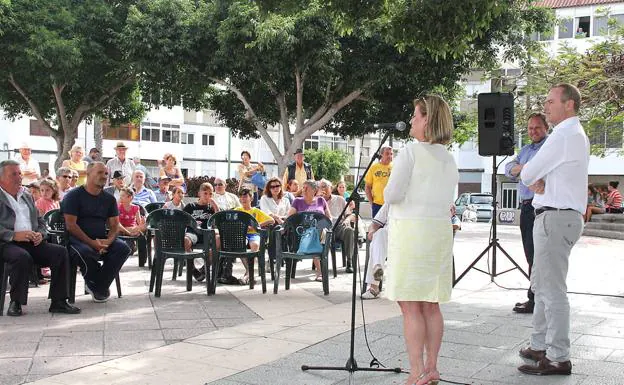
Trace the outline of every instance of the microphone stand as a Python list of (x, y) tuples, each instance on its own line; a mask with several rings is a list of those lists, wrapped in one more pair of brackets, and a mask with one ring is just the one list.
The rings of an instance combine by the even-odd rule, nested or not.
[[(366, 368), (358, 366), (354, 356), (355, 338), (356, 295), (357, 286), (356, 269), (353, 269), (351, 309), (350, 346), (349, 356), (344, 366), (315, 366), (301, 365), (301, 371), (314, 370), (341, 371), (347, 371), (351, 373), (358, 371), (377, 372), (387, 372), (402, 373), (402, 368)], [(347, 200), (347, 204), (339, 216), (333, 228), (334, 233), (335, 232), (349, 206), (350, 202), (354, 202), (355, 206), (354, 210), (355, 216), (354, 243), (354, 249), (352, 261), (353, 266), (359, 268), (357, 240), (358, 238), (358, 227), (360, 203), (361, 198), (357, 191), (359, 186), (364, 182), (364, 179), (373, 163), (376, 159), (380, 158), (379, 151), (390, 135), (391, 131), (388, 131), (383, 138), (364, 172), (361, 176)]]

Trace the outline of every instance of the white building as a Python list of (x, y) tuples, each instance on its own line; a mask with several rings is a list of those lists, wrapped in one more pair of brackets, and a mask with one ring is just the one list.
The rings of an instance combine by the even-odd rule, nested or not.
[[(559, 22), (552, 34), (536, 35), (532, 37), (547, 44), (547, 52), (556, 53), (562, 44), (574, 47), (580, 52), (584, 52), (595, 43), (605, 38), (610, 32), (607, 27), (606, 9), (608, 9), (610, 17), (616, 19), (620, 24), (624, 24), (624, 2), (605, 0), (544, 0), (536, 3), (536, 5), (552, 8)], [(479, 157), (477, 142), (468, 142), (455, 152), (460, 170), (460, 182), (458, 192), (492, 192), (492, 157)], [(616, 153), (622, 150), (622, 141), (619, 141), (619, 147), (608, 151), (604, 158), (591, 156), (589, 167), (589, 182), (605, 184), (610, 180), (618, 180), (624, 183), (624, 159)], [(482, 72), (476, 71), (465, 78), (463, 84), (470, 99), (461, 102), (461, 110), (477, 109), (476, 98), (479, 93), (498, 92), (506, 77), (511, 78), (518, 75), (519, 70), (515, 68), (504, 68), (500, 79), (484, 81)], [(503, 161), (498, 170), (497, 185), (500, 207), (505, 208), (517, 208), (516, 183), (508, 180), (504, 175), (504, 167), (507, 161)], [(516, 132), (526, 127), (516, 127)], [(504, 157), (498, 157), (499, 162)]]

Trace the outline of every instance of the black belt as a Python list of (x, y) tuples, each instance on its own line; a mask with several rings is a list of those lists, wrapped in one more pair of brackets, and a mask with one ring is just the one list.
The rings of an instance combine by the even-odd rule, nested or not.
[(535, 215), (537, 216), (541, 214), (546, 211), (575, 211), (574, 209), (568, 208), (564, 208), (562, 209), (553, 207), (545, 206), (535, 210)]

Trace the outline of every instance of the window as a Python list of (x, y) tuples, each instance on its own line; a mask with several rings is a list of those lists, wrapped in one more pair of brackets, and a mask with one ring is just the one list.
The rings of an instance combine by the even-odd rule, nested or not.
[(213, 135), (208, 135), (204, 134), (206, 135), (202, 135), (202, 145), (207, 146), (207, 145), (214, 146), (215, 144), (215, 136)]
[(518, 203), (517, 183), (502, 183), (502, 208), (507, 209), (517, 209), (519, 201)]
[(181, 142), (179, 143), (186, 144), (194, 144), (194, 134), (190, 133), (181, 133)]
[(584, 38), (589, 37), (590, 27), (590, 19), (589, 15), (584, 17), (580, 17), (576, 18), (576, 23), (575, 38)]
[(319, 136), (315, 135), (314, 135), (304, 141), (304, 149), (309, 149), (318, 150), (319, 148)]
[(202, 144), (203, 146), (207, 146), (208, 144), (208, 135), (202, 135)]
[(622, 122), (618, 123), (608, 123), (601, 126), (592, 127), (588, 136), (591, 144), (607, 149), (621, 149), (623, 145), (624, 128)]
[(162, 132), (162, 142), (177, 143), (181, 142), (180, 141), (180, 134), (179, 130), (180, 126), (179, 125), (171, 124), (166, 124), (164, 123), (161, 125), (163, 129)]
[(160, 123), (141, 122), (141, 140), (146, 141), (160, 142), (160, 129), (154, 127), (160, 127)]
[(102, 121), (102, 125), (103, 135), (104, 139), (115, 140), (121, 139), (125, 140), (138, 141), (140, 140), (140, 127), (132, 123), (128, 123), (114, 126), (111, 126), (109, 122), (105, 120), (106, 121)]
[(598, 16), (594, 17), (593, 21), (593, 25), (592, 36), (607, 36), (614, 33), (614, 29), (624, 24), (624, 14), (616, 14), (618, 15), (602, 16)]
[(30, 125), (30, 135), (33, 136), (44, 136), (49, 137), (50, 133), (46, 130), (39, 120), (32, 119), (29, 121)]
[(365, 156), (366, 157), (370, 156), (370, 147), (363, 146), (360, 150), (361, 156)]
[(572, 38), (574, 33), (574, 20), (572, 19), (564, 19), (560, 21), (560, 22), (558, 30), (558, 38), (561, 39), (568, 38)]

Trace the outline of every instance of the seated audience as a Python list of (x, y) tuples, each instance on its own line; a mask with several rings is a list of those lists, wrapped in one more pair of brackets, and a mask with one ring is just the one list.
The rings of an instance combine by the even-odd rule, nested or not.
[(172, 191), (172, 197), (170, 201), (166, 202), (163, 206), (164, 209), (174, 209), (183, 210), (184, 206), (183, 197), (184, 199), (184, 191), (179, 187), (174, 187)]
[(186, 185), (183, 174), (180, 169), (177, 165), (177, 160), (175, 156), (171, 154), (165, 154), (163, 161), (163, 166), (160, 170), (160, 177), (168, 177), (171, 179), (170, 184), (170, 188), (178, 187), (182, 188), (183, 192), (186, 193)]
[(350, 194), (350, 193), (347, 189), (346, 183), (343, 181), (341, 181), (337, 183), (335, 194), (343, 197), (345, 200), (349, 198)]
[[(182, 210), (191, 215), (196, 221), (198, 229), (207, 229), (208, 221), (213, 214), (220, 210), (212, 197), (213, 193), (213, 186), (209, 183), (202, 183), (198, 192), (198, 201), (186, 204)], [(203, 233), (193, 228), (188, 228), (185, 234), (184, 245), (186, 251), (191, 251), (196, 244), (203, 244)], [(198, 282), (202, 282), (206, 277), (206, 270), (204, 265), (200, 269), (194, 268), (193, 275)], [(216, 236), (216, 243), (218, 248), (219, 243), (218, 233)]]
[(71, 188), (75, 188), (77, 185), (78, 180), (79, 178), (79, 174), (77, 170), (72, 169), (72, 176), (70, 180), (70, 186)]
[[(252, 207), (251, 204), (253, 199), (253, 195), (252, 191), (244, 187), (239, 194), (239, 198), (241, 203), (241, 207), (236, 208), (236, 210), (248, 213), (256, 219), (260, 227), (265, 227), (274, 224), (274, 219), (263, 211), (256, 207)], [(247, 236), (248, 244), (251, 251), (257, 251), (259, 250), (261, 238), (255, 229), (249, 229)], [(249, 272), (248, 263), (245, 258), (240, 258), (245, 268), (245, 275), (238, 280), (241, 285), (245, 285), (249, 284)]]
[(285, 195), (288, 199), (291, 205), (294, 200), (296, 196), (295, 194), (299, 191), (299, 182), (295, 179), (291, 179), (285, 187), (284, 192)]
[(74, 145), (69, 152), (70, 158), (62, 162), (62, 167), (67, 167), (75, 171), (78, 175), (75, 185), (81, 186), (85, 183), (86, 179), (86, 167), (88, 163), (87, 161), (83, 160), (84, 154), (84, 150), (82, 146), (78, 145)]
[(118, 205), (119, 215), (119, 234), (135, 237), (142, 235), (146, 229), (145, 218), (141, 215), (140, 206), (132, 203), (134, 195), (133, 189), (127, 188), (122, 188)]
[[(238, 198), (235, 194), (226, 191), (226, 181), (218, 177), (214, 179), (214, 185), (215, 191), (213, 198), (221, 211), (226, 210), (231, 210), (242, 205), (241, 204)], [(218, 282), (222, 284), (237, 285), (239, 284), (239, 280), (232, 275), (233, 264), (233, 259), (222, 259), (219, 271)]]
[(5, 160), (0, 163), (0, 212), (0, 240), (3, 244), (2, 256), (3, 260), (8, 266), (10, 290), (10, 301), (7, 312), (7, 316), (21, 316), (23, 312), (22, 305), (27, 305), (29, 279), (33, 264), (51, 267), (51, 285), (49, 293), (51, 300), (49, 312), (56, 313), (76, 314), (80, 312), (79, 308), (70, 305), (67, 301), (69, 297), (69, 260), (66, 247), (48, 243), (45, 239), (47, 235), (46, 227), (42, 219), (38, 214), (35, 204), (28, 190), (22, 187), (22, 173), (20, 169), (20, 163), (14, 160)]
[(40, 215), (42, 216), (49, 211), (60, 208), (60, 203), (57, 183), (52, 179), (47, 178), (42, 180), (39, 184), (40, 186), (41, 196), (35, 203)]
[[(130, 249), (124, 241), (117, 239), (119, 228), (119, 215), (118, 206), (113, 196), (102, 191), (108, 180), (108, 171), (103, 162), (91, 162), (87, 168), (87, 179), (85, 184), (69, 192), (61, 204), (61, 209), (64, 215), (67, 229), (70, 235), (70, 249), (77, 254), (78, 265), (85, 281), (85, 288), (91, 295), (94, 302), (106, 302), (110, 295), (109, 287), (130, 254)], [(104, 262), (101, 266), (99, 261)]]
[[(327, 203), (323, 197), (317, 196), (318, 188), (317, 182), (313, 180), (306, 180), (303, 184), (302, 193), (302, 197), (295, 198), (287, 216), (290, 216), (299, 212), (305, 212), (309, 211), (316, 212), (323, 214), (329, 219), (331, 220), (331, 215)], [(320, 265), (320, 261), (318, 258), (314, 258), (313, 262), (315, 266), (316, 275), (315, 280), (322, 283), (322, 274)]]
[(215, 192), (213, 198), (217, 204), (220, 210), (230, 210), (235, 208), (241, 206), (240, 202), (237, 195), (226, 191), (226, 184), (224, 180), (220, 178), (214, 178), (214, 184)]
[(71, 190), (72, 170), (66, 167), (60, 167), (56, 172), (56, 180), (58, 185), (59, 191), (59, 200), (63, 200), (65, 194), (70, 190)]
[(588, 193), (587, 206), (586, 211), (584, 216), (585, 222), (589, 222), (591, 220), (592, 214), (604, 214), (605, 212), (604, 204), (600, 195), (597, 189), (591, 184), (588, 187)]
[(334, 241), (342, 241), (344, 247), (341, 252), (346, 256), (346, 273), (353, 273), (352, 264), (352, 258), (355, 246), (355, 233), (353, 227), (351, 227), (351, 208), (347, 208), (343, 217), (339, 218), (339, 216), (343, 211), (347, 205), (345, 199), (340, 195), (336, 195), (332, 194), (332, 183), (324, 178), (319, 181), (319, 190), (326, 201), (331, 215), (332, 224), (335, 225), (339, 221), (338, 225), (334, 227), (333, 237)]
[(35, 202), (41, 197), (40, 185), (39, 181), (35, 181), (26, 186), (31, 194), (32, 197)]
[(170, 200), (170, 186), (171, 178), (165, 176), (160, 178), (158, 182), (158, 189), (154, 191), (155, 196), (157, 201), (162, 203), (166, 202)]
[(145, 182), (145, 174), (140, 170), (135, 170), (133, 174), (132, 181), (132, 187), (134, 191), (134, 196), (133, 203), (145, 207), (147, 204), (156, 202), (156, 198), (153, 190), (146, 188), (144, 184)]
[(117, 202), (121, 201), (120, 200), (120, 193), (122, 189), (126, 187), (124, 183), (124, 176), (120, 170), (113, 171), (113, 173), (111, 186), (104, 188), (104, 192), (108, 193), (114, 196)]
[(290, 208), (290, 202), (286, 197), (282, 189), (281, 179), (274, 177), (267, 181), (263, 194), (260, 200), (260, 209), (265, 213), (266, 213), (273, 218), (276, 224), (282, 224), (287, 215)]
[(607, 212), (612, 213), (623, 213), (622, 202), (622, 196), (618, 189), (619, 183), (618, 181), (610, 181), (608, 187), (608, 193), (605, 206)]

